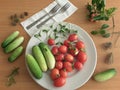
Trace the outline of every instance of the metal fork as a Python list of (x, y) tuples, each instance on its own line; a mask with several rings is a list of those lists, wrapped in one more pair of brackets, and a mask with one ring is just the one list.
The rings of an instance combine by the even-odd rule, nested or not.
[(70, 3), (66, 3), (63, 7), (59, 9), (56, 13), (51, 16), (39, 24), (37, 26), (38, 29), (49, 20), (53, 17), (58, 14), (63, 13), (70, 7)]
[[(38, 19), (34, 22), (27, 26), (26, 28), (29, 29), (39, 22), (41, 20), (47, 16), (48, 14), (47, 12), (45, 15)], [(60, 9), (60, 5), (58, 4), (52, 8), (49, 12), (49, 14), (54, 14), (56, 12), (58, 12), (56, 11)]]

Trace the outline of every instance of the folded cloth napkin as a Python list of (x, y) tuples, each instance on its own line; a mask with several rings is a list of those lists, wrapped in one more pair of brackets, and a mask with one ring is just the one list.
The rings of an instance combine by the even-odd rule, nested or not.
[[(47, 12), (48, 14), (50, 10), (58, 3), (59, 3), (61, 7), (63, 6), (68, 2), (72, 5), (67, 9), (69, 10), (67, 10), (63, 13), (62, 14), (58, 14), (56, 15), (47, 22), (45, 23), (47, 24), (57, 22), (62, 22), (63, 21), (71, 15), (77, 10), (77, 6), (76, 8), (69, 0), (56, 0), (54, 1), (45, 8), (32, 16), (26, 20), (22, 22), (21, 23), (21, 24), (27, 33), (31, 36), (37, 31), (38, 31), (38, 28), (35, 27), (40, 23), (42, 22), (40, 22), (38, 23), (28, 30), (27, 29), (26, 27), (35, 21), (39, 18), (46, 14)], [(42, 21), (49, 17), (49, 13), (45, 18), (40, 21)]]

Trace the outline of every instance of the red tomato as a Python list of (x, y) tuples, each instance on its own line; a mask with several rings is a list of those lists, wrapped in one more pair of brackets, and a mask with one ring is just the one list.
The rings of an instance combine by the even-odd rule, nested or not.
[(59, 87), (63, 86), (66, 82), (66, 78), (60, 77), (58, 79), (54, 80), (54, 86)]
[(48, 44), (51, 46), (55, 44), (55, 40), (51, 38), (48, 39)]
[(69, 62), (73, 62), (74, 60), (74, 58), (71, 54), (67, 53), (64, 58), (65, 60)]
[(50, 75), (51, 79), (54, 80), (58, 78), (60, 76), (59, 71), (59, 70), (55, 68), (51, 70)]
[(67, 51), (67, 46), (63, 45), (62, 45), (58, 48), (59, 52), (63, 53), (66, 53)]
[(55, 56), (56, 61), (60, 61), (64, 60), (64, 54), (60, 53)]
[(62, 69), (63, 67), (63, 63), (61, 61), (57, 61), (55, 65), (56, 68), (58, 69)]
[(82, 63), (86, 62), (87, 58), (87, 56), (85, 52), (80, 51), (77, 56), (77, 59)]
[(62, 69), (61, 71), (60, 69), (60, 76), (66, 78), (68, 74), (67, 71)]
[(77, 34), (70, 34), (68, 38), (68, 40), (72, 42), (73, 41), (78, 40), (78, 38)]
[(76, 56), (79, 52), (79, 50), (75, 47), (70, 49), (69, 48), (69, 53), (74, 56)]
[(83, 42), (82, 41), (78, 41), (77, 43), (76, 41), (76, 46), (80, 51), (81, 48), (85, 48), (85, 46)]
[(58, 48), (59, 47), (55, 46), (53, 48), (52, 46), (51, 52), (54, 54), (52, 55), (56, 55), (58, 52)]
[(70, 43), (70, 41), (69, 40), (65, 40), (63, 44), (68, 47)]
[(81, 70), (83, 68), (83, 64), (81, 62), (77, 61), (74, 63), (74, 67), (78, 70)]
[(67, 61), (65, 62), (63, 62), (63, 67), (65, 68), (67, 72), (71, 72), (73, 70), (72, 65), (73, 64)]

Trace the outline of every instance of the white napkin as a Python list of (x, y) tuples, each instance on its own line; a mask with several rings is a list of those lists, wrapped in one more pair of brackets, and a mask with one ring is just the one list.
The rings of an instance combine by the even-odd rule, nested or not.
[[(58, 14), (56, 15), (47, 22), (45, 23), (47, 24), (57, 22), (62, 22), (63, 21), (71, 15), (77, 10), (77, 6), (76, 8), (69, 0), (56, 0), (54, 1), (45, 8), (32, 16), (26, 20), (22, 22), (21, 23), (21, 24), (27, 33), (31, 36), (37, 31), (38, 31), (38, 28), (35, 27), (40, 23), (42, 22), (40, 22), (38, 23), (28, 30), (27, 29), (26, 27), (31, 24), (31, 23), (35, 21), (39, 18), (46, 14), (47, 13), (58, 3), (62, 6), (63, 6), (68, 2), (72, 5), (67, 9), (69, 10), (67, 10), (63, 13), (62, 14)], [(47, 16), (43, 19), (40, 21), (42, 21), (47, 18), (49, 17), (49, 15)]]

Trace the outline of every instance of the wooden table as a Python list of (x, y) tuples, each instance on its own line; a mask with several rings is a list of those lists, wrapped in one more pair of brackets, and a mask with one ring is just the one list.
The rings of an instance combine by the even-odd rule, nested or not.
[[(78, 9), (73, 15), (69, 17), (66, 21), (69, 22), (76, 24), (80, 26), (90, 34), (94, 41), (97, 49), (97, 53), (98, 57), (97, 60), (98, 60), (96, 68), (94, 74), (98, 72), (102, 71), (109, 68), (116, 68), (117, 72), (118, 72), (116, 76), (110, 80), (103, 83), (98, 83), (91, 79), (83, 86), (77, 89), (80, 90), (119, 90), (120, 86), (120, 65), (119, 61), (120, 57), (120, 46), (114, 47), (112, 48), (114, 49), (107, 50), (104, 50), (101, 46), (102, 44), (111, 40), (110, 38), (106, 39), (99, 36), (93, 36), (89, 33), (93, 30), (96, 29), (101, 25), (104, 23), (106, 23), (112, 26), (112, 21), (110, 20), (107, 22), (100, 22), (94, 23), (90, 22), (86, 19), (86, 15), (87, 11), (85, 7), (85, 6), (90, 0), (70, 0), (72, 3), (78, 7)], [(19, 24), (16, 26), (11, 26), (9, 17), (12, 15), (16, 14), (20, 14), (26, 11), (29, 12), (29, 16), (26, 17), (25, 19), (26, 19), (40, 10), (46, 6), (54, 0), (1, 0), (0, 3), (0, 43), (11, 33), (14, 31), (19, 30), (21, 35), (25, 37), (25, 40), (23, 44), (24, 48), (24, 52), (26, 48), (26, 46), (30, 38), (26, 32), (24, 30)], [(13, 63), (9, 63), (7, 60), (7, 59), (9, 55), (4, 53), (2, 48), (0, 48), (0, 90), (46, 90), (40, 86), (33, 81), (28, 72), (25, 65), (25, 52), (22, 54), (18, 60)], [(107, 7), (117, 7), (117, 10), (115, 14), (115, 31), (120, 31), (120, 21), (119, 17), (120, 13), (120, 1), (118, 0), (106, 0), (107, 2)], [(20, 67), (19, 75), (15, 77), (16, 81), (16, 84), (15, 84), (10, 87), (6, 87), (5, 84), (5, 83), (7, 80), (6, 76), (7, 76), (14, 67)], [(114, 63), (110, 65), (108, 65), (104, 63), (104, 59), (107, 54), (112, 51), (113, 50), (114, 58)], [(120, 38), (119, 41), (120, 43)]]

